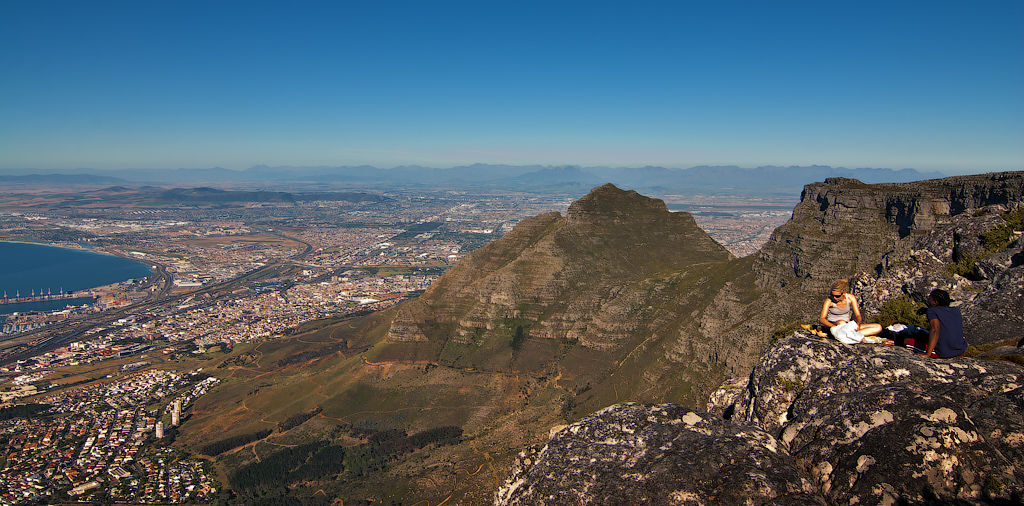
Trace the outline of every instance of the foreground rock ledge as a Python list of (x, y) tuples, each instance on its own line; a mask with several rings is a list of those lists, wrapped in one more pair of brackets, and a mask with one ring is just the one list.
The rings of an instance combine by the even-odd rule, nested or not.
[(747, 382), (726, 384), (714, 397), (707, 413), (673, 405), (618, 404), (558, 431), (544, 447), (521, 453), (507, 482), (496, 492), (495, 505), (645, 504), (660, 505), (761, 505), (1020, 504), (1024, 485), (1024, 369), (1012, 363), (969, 359), (933, 360), (913, 356), (905, 349), (872, 345), (846, 346), (834, 341), (796, 335), (769, 348)]
[(605, 409), (562, 430), (536, 456), (525, 453), (518, 459), (511, 479), (498, 491), (496, 504), (523, 505), (608, 504), (702, 504), (710, 501), (722, 504), (764, 504), (789, 495), (791, 501), (771, 504), (825, 504), (815, 494), (811, 480), (780, 447), (771, 435), (753, 426), (732, 423), (709, 413), (698, 413), (677, 405), (620, 404)]

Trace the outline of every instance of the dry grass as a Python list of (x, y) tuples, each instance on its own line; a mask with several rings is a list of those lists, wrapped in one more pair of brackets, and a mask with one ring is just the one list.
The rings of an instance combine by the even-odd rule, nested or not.
[(218, 247), (229, 245), (262, 246), (268, 246), (290, 248), (304, 248), (305, 246), (298, 242), (290, 240), (284, 239), (278, 236), (267, 234), (253, 234), (241, 236), (217, 236), (192, 239), (184, 242), (192, 246), (205, 248)]

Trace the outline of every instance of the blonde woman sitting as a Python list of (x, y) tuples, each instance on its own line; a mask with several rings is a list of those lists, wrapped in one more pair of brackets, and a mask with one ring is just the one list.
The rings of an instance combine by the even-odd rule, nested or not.
[(860, 342), (877, 343), (883, 340), (874, 337), (882, 331), (881, 325), (872, 323), (864, 325), (856, 297), (847, 292), (849, 280), (841, 279), (832, 284), (829, 296), (824, 302), (819, 321), (823, 325), (831, 328), (832, 335), (842, 342), (849, 344)]

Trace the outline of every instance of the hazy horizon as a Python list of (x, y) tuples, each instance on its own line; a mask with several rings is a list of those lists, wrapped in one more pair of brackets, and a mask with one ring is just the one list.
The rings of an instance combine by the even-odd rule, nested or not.
[(548, 170), (566, 168), (575, 168), (585, 171), (590, 169), (615, 170), (641, 170), (650, 168), (665, 169), (672, 171), (687, 171), (692, 169), (711, 168), (750, 170), (788, 168), (819, 168), (823, 170), (878, 171), (890, 171), (897, 173), (904, 171), (914, 171), (923, 175), (938, 174), (945, 176), (1003, 171), (968, 170), (956, 172), (928, 171), (908, 167), (904, 168), (874, 167), (846, 167), (821, 164), (780, 166), (763, 164), (755, 166), (720, 165), (702, 165), (683, 167), (669, 167), (652, 165), (640, 166), (621, 166), (566, 164), (505, 164), (482, 162), (475, 162), (449, 166), (430, 166), (422, 164), (410, 164), (391, 166), (378, 166), (370, 164), (356, 165), (324, 165), (314, 166), (257, 164), (249, 167), (233, 168), (218, 166), (194, 167), (135, 167), (113, 168), (85, 167), (57, 168), (28, 167), (12, 168), (0, 168), (0, 174), (21, 173), (29, 174), (54, 175), (83, 172), (105, 172), (186, 171), (226, 170), (240, 173), (256, 170), (275, 170), (305, 172), (329, 171), (333, 169), (352, 169), (364, 167), (387, 171), (393, 170), (419, 168), (430, 170), (446, 170), (479, 167), (512, 169), (512, 173), (520, 173), (524, 171), (515, 169)]
[(491, 166), (526, 167), (536, 167), (540, 169), (550, 169), (566, 167), (578, 167), (584, 170), (594, 168), (636, 170), (652, 167), (673, 170), (686, 170), (707, 167), (754, 169), (762, 168), (817, 167), (832, 169), (861, 170), (889, 170), (896, 172), (907, 170), (916, 171), (923, 174), (940, 173), (944, 176), (950, 176), (1019, 171), (1024, 169), (1024, 162), (1020, 167), (995, 170), (967, 167), (959, 169), (931, 170), (914, 167), (877, 167), (843, 166), (818, 163), (802, 165), (785, 165), (767, 164), (745, 165), (723, 164), (704, 164), (688, 166), (669, 166), (652, 164), (628, 166), (566, 163), (562, 164), (524, 164), (477, 162), (445, 165), (429, 165), (421, 163), (413, 163), (394, 165), (357, 164), (315, 165), (280, 164), (281, 165), (257, 164), (249, 166), (227, 167), (218, 165), (196, 166), (148, 166), (100, 167), (71, 166), (61, 167), (0, 167), (2, 173), (20, 172), (46, 174), (58, 174), (79, 171), (113, 172), (122, 171), (147, 171), (200, 170), (222, 169), (243, 172), (260, 167), (292, 169), (327, 169), (367, 167), (384, 170), (417, 167), (444, 170), (471, 167), (476, 165)]
[(295, 5), (256, 1), (239, 6), (188, 1), (169, 4), (119, 1), (101, 3), (45, 0), (0, 3), (0, 63), (6, 71), (0, 86), (0, 169), (94, 170), (285, 166), (457, 167), (471, 164), (688, 168), (696, 166), (811, 166), (904, 169), (955, 174), (1024, 170), (1024, 33), (1019, 29), (1024, 3), (1006, 0), (980, 4), (967, 1), (836, 4), (806, 1), (781, 5), (744, 2), (551, 3), (547, 2), (410, 4), (309, 2)]

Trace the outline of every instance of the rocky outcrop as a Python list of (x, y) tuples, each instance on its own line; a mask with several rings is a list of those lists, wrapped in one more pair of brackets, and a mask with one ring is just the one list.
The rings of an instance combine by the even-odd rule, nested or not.
[(970, 359), (935, 360), (916, 357), (904, 348), (867, 345), (849, 346), (833, 341), (798, 334), (772, 345), (744, 385), (734, 382), (724, 385), (704, 413), (672, 405), (650, 406), (618, 405), (564, 428), (541, 448), (522, 453), (510, 478), (496, 494), (495, 504), (798, 504), (867, 505), (1001, 502), (1020, 503), (1024, 489), (1024, 384), (1024, 369), (1011, 363)]
[[(982, 243), (983, 234), (1007, 225), (1001, 215), (1006, 206), (994, 206), (978, 216), (964, 214), (954, 217), (928, 234), (921, 235), (911, 242), (911, 252), (907, 260), (877, 276), (867, 273), (861, 273), (854, 277), (854, 292), (860, 296), (862, 309), (869, 313), (876, 312), (890, 299), (907, 294), (922, 305), (932, 289), (941, 288), (948, 291), (964, 316), (965, 333), (971, 345), (991, 344), (1009, 340), (1016, 341), (1024, 337), (1024, 244), (1019, 235), (1008, 247), (989, 252)], [(964, 273), (955, 273), (951, 267), (957, 262)]]
[(747, 388), (735, 404), (711, 406), (712, 410), (732, 415), (731, 419), (755, 424), (775, 436), (802, 468), (809, 470), (820, 491), (832, 504), (882, 504), (900, 501), (918, 503), (931, 498), (974, 500), (993, 498), (1020, 498), (1024, 488), (1024, 369), (1008, 362), (969, 359), (936, 360), (913, 356), (907, 349), (874, 345), (846, 346), (832, 340), (795, 336), (770, 348), (752, 373)]
[(808, 476), (785, 451), (781, 451), (775, 437), (753, 426), (734, 423), (708, 413), (699, 413), (677, 405), (618, 404), (600, 411), (558, 432), (542, 449), (522, 453), (516, 461), (511, 477), (497, 493), (495, 504), (524, 506), (605, 504), (610, 505), (643, 504), (647, 505), (722, 504), (824, 504)]
[[(961, 305), (964, 321), (965, 335), (969, 336), (971, 344), (986, 344), (1004, 341), (1019, 341), (1024, 339), (1024, 265), (1017, 266), (1000, 271), (983, 289)], [(1024, 256), (1024, 250), (1018, 249), (1016, 255)]]

